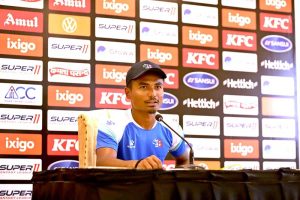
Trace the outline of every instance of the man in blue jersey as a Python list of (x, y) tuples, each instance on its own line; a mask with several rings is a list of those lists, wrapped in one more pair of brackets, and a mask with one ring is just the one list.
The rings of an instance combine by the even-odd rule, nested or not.
[[(155, 116), (163, 101), (163, 97), (164, 89), (163, 90), (164, 79), (167, 77), (159, 65), (146, 60), (132, 65), (127, 74), (126, 79), (126, 85), (125, 90), (126, 98), (131, 101), (131, 109), (125, 110), (104, 110), (103, 113), (104, 120), (99, 120), (101, 121), (98, 128), (97, 143), (97, 166), (104, 166), (125, 167), (141, 169), (161, 169), (164, 161), (169, 151), (173, 155), (176, 161), (176, 165), (183, 165), (188, 164), (188, 149), (183, 141), (174, 133), (164, 125), (156, 121)], [(183, 136), (182, 130), (179, 124), (174, 124), (170, 126)]]

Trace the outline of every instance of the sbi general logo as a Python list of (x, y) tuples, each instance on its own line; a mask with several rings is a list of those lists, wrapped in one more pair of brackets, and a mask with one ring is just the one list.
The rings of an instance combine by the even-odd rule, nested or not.
[(172, 94), (165, 92), (164, 91), (163, 102), (161, 106), (160, 110), (169, 110), (174, 108), (178, 105), (178, 101), (177, 97)]
[(217, 77), (212, 74), (204, 72), (192, 72), (187, 74), (183, 77), (183, 81), (185, 85), (191, 88), (198, 90), (208, 90), (216, 88), (219, 84), (219, 81)]

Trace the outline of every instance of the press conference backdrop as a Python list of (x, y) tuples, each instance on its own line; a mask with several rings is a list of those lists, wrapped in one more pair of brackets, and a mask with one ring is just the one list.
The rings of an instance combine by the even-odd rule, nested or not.
[[(164, 102), (160, 112), (164, 114), (164, 118), (177, 121), (181, 124), (188, 140), (194, 148), (196, 163), (210, 169), (239, 169), (243, 168), (266, 169), (285, 167), (298, 168), (298, 139), (295, 46), (294, 0), (187, 0), (179, 1), (93, 0), (0, 0), (0, 156), (0, 180), (23, 187), (32, 187), (28, 184), (22, 185), (31, 178), (32, 172), (59, 167), (78, 167), (77, 117), (82, 111), (106, 108), (128, 109), (131, 103), (125, 98), (124, 89), (126, 73), (132, 63), (146, 59), (150, 60), (161, 65), (166, 74)], [(165, 167), (169, 168), (173, 167), (173, 161), (167, 161)], [(0, 188), (11, 187), (5, 183)]]

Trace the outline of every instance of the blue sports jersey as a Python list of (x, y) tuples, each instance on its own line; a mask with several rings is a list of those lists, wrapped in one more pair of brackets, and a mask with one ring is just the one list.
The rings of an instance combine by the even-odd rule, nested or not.
[[(117, 151), (117, 158), (124, 160), (137, 160), (145, 158), (151, 155), (155, 155), (163, 162), (169, 151), (175, 158), (181, 155), (186, 151), (186, 146), (183, 140), (162, 123), (156, 122), (151, 130), (145, 130), (134, 121), (131, 114), (131, 110), (123, 110), (103, 109), (103, 113), (98, 128), (97, 143), (96, 148), (106, 147), (107, 148), (111, 148)], [(179, 124), (175, 125), (171, 125), (171, 127), (183, 136), (183, 132)]]

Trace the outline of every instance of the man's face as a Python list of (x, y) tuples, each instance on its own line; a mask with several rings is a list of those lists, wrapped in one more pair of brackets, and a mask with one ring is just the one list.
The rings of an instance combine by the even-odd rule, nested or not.
[(163, 80), (161, 77), (154, 73), (145, 73), (147, 74), (143, 75), (137, 79), (131, 81), (131, 87), (129, 88), (125, 88), (126, 97), (131, 100), (132, 109), (136, 110), (153, 114), (154, 113), (159, 109), (162, 103), (164, 90), (163, 89)]

